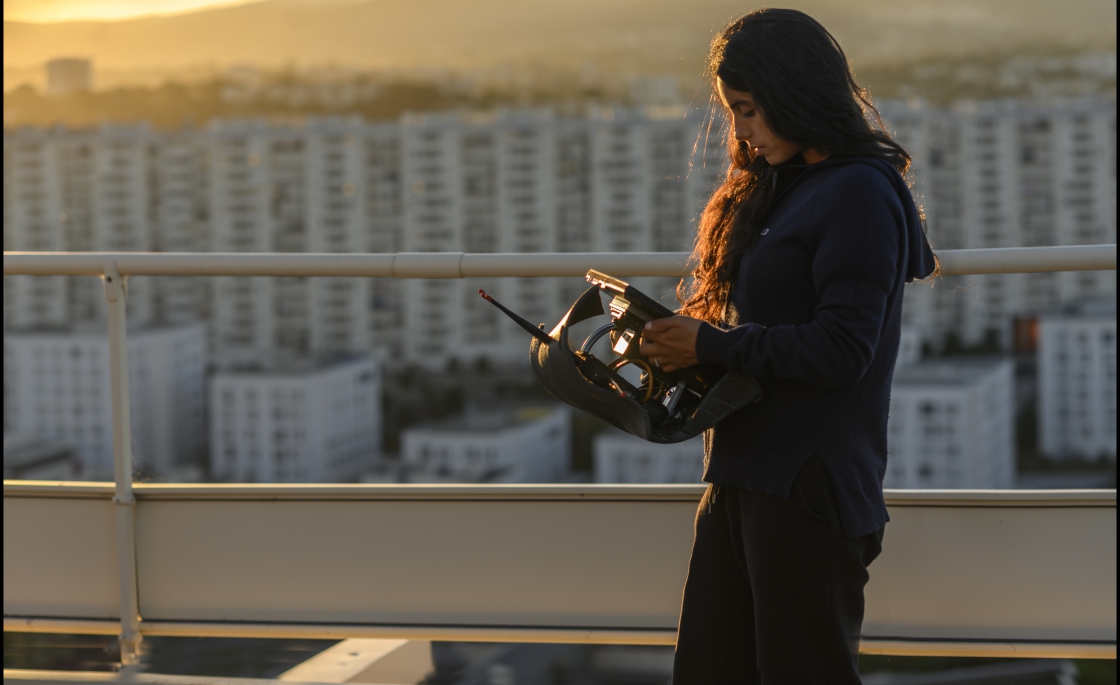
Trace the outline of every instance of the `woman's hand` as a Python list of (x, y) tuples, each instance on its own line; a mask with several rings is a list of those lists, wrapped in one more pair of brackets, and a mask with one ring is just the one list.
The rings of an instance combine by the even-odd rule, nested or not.
[(661, 318), (647, 322), (642, 333), (640, 350), (651, 362), (670, 372), (697, 364), (699, 360), (696, 355), (696, 340), (702, 322), (698, 319), (680, 315)]

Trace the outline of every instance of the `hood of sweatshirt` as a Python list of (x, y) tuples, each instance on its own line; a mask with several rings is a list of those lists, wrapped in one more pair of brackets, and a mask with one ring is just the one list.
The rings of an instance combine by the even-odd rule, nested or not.
[(892, 165), (881, 159), (869, 156), (831, 157), (815, 164), (806, 164), (802, 156), (798, 155), (788, 161), (772, 168), (773, 196), (771, 202), (775, 204), (792, 188), (809, 176), (832, 168), (854, 164), (864, 164), (876, 169), (889, 181), (899, 198), (905, 214), (904, 249), (907, 255), (907, 265), (906, 282), (931, 276), (935, 267), (935, 259), (925, 234), (923, 223), (906, 181)]

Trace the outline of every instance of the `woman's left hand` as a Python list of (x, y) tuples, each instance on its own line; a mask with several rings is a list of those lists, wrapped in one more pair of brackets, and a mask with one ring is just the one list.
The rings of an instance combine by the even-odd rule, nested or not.
[(647, 321), (642, 333), (640, 352), (652, 362), (669, 372), (697, 364), (699, 361), (696, 355), (696, 340), (702, 322), (698, 319), (679, 315)]

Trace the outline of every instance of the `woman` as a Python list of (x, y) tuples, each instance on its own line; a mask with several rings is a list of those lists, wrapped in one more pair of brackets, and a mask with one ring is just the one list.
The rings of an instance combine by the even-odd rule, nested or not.
[(643, 334), (642, 353), (668, 370), (706, 362), (758, 377), (764, 388), (763, 400), (716, 425), (706, 436), (705, 481), (710, 483), (700, 506), (679, 625), (673, 683), (677, 685), (736, 683), (859, 683), (856, 658), (863, 614), (867, 567), (879, 553), (887, 516), (882, 490), (887, 455), (886, 430), (890, 386), (899, 343), (903, 284), (934, 271), (935, 262), (905, 180), (910, 156), (883, 131), (878, 114), (854, 81), (841, 47), (819, 23), (799, 11), (774, 9), (755, 11), (728, 24), (712, 42), (709, 63), (715, 88), (729, 119), (730, 170), (702, 215), (694, 255), (697, 264), (690, 287), (680, 285), (681, 315), (651, 322)]

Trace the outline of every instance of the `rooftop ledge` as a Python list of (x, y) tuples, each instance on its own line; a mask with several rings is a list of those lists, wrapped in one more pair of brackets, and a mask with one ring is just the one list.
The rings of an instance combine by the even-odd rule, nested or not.
[[(4, 481), (5, 630), (112, 633), (121, 631), (117, 520), (124, 511), (134, 516), (135, 585), (143, 635), (358, 638), (672, 644), (692, 539), (693, 516), (704, 485), (635, 485), (133, 484), (134, 503), (114, 503), (112, 483)], [(1116, 490), (895, 490), (886, 492), (890, 516), (881, 557), (872, 565), (861, 651), (880, 654), (1116, 658)]]

